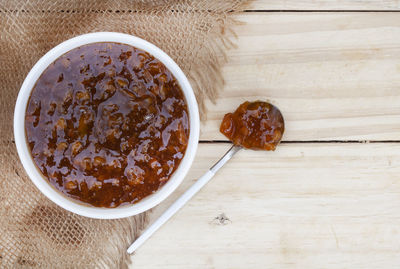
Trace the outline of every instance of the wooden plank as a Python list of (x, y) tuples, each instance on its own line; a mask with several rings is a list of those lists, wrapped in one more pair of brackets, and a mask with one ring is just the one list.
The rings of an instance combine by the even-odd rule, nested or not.
[[(374, 143), (369, 144), (329, 143), (325, 144), (282, 144), (275, 152), (241, 151), (224, 167), (204, 189), (137, 251), (133, 258), (132, 268), (172, 268), (176, 269), (211, 268), (225, 269), (238, 268), (396, 268), (400, 263), (400, 144)], [(188, 176), (180, 188), (170, 198), (154, 210), (152, 218), (157, 216), (207, 169), (229, 148), (229, 144), (200, 144), (197, 158)], [(230, 219), (223, 225), (216, 219), (222, 212)]]
[(400, 10), (400, 1), (398, 0), (331, 0), (317, 0), (319, 1), (311, 0), (254, 0), (251, 4), (247, 10)]
[(266, 99), (270, 100), (281, 108), (287, 123), (287, 130), (283, 140), (400, 140), (400, 13), (297, 13), (244, 13), (238, 18), (246, 24), (236, 26), (238, 48), (229, 52), (229, 61), (224, 70), (226, 85), (215, 105), (208, 101), (208, 120), (203, 123), (201, 138), (205, 140), (215, 140), (226, 139), (218, 132), (218, 127), (224, 114), (233, 110), (244, 100)]

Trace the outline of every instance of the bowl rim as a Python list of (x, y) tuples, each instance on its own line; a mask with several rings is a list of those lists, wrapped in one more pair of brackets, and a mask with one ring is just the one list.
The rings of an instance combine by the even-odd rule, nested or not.
[[(187, 173), (194, 159), (198, 147), (200, 123), (197, 101), (192, 88), (186, 76), (176, 63), (164, 52), (153, 44), (136, 36), (114, 32), (95, 32), (74, 37), (63, 42), (51, 49), (43, 56), (39, 60), (32, 68), (26, 77), (19, 91), (14, 111), (14, 134), (17, 151), (22, 164), (26, 172), (31, 180), (44, 195), (59, 206), (71, 212), (87, 217), (101, 219), (114, 219), (127, 217), (139, 214), (157, 205), (165, 199), (180, 185)], [(25, 122), (26, 109), (31, 91), (39, 78), (49, 65), (62, 55), (69, 51), (80, 46), (100, 42), (112, 42), (126, 44), (143, 50), (149, 53), (159, 60), (167, 67), (177, 80), (180, 85), (186, 100), (189, 112), (190, 131), (188, 143), (184, 157), (176, 170), (170, 178), (167, 183), (154, 193), (144, 198), (135, 204), (123, 206), (115, 208), (101, 208), (88, 205), (68, 197), (59, 191), (49, 183), (36, 166), (31, 155), (26, 137)]]

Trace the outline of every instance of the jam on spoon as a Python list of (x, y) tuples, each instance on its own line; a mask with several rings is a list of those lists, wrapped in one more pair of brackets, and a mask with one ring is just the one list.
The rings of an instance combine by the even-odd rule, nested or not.
[(216, 163), (201, 177), (180, 197), (153, 223), (145, 230), (127, 250), (128, 254), (131, 254), (140, 246), (156, 231), (166, 222), (195, 195), (215, 174), (231, 157), (243, 147), (253, 149), (270, 150), (274, 150), (281, 140), (284, 130), (284, 120), (282, 115), (278, 108), (266, 102), (258, 101), (255, 102), (245, 102), (233, 113), (226, 114), (221, 125), (220, 131), (230, 139), (234, 144), (217, 163)]
[(232, 141), (234, 145), (255, 150), (275, 150), (282, 137), (284, 130), (284, 120), (282, 115), (278, 108), (269, 103), (261, 101), (250, 102), (246, 101), (237, 108), (235, 112), (226, 114), (224, 117), (220, 127), (220, 132)]

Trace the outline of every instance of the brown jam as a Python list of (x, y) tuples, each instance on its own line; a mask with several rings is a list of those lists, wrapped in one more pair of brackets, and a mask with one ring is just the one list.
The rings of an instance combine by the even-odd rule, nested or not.
[(274, 150), (280, 141), (284, 131), (284, 120), (282, 115), (278, 108), (269, 103), (260, 101), (250, 102), (246, 101), (238, 107), (234, 113), (229, 113), (225, 115), (221, 124), (220, 129), (221, 133), (231, 140), (235, 145), (239, 145), (251, 149)]
[(189, 118), (187, 105), (182, 90), (169, 70), (158, 60), (146, 52), (128, 45), (116, 43), (94, 43), (71, 50), (60, 57), (46, 69), (36, 83), (29, 100), (25, 122), (26, 134), (32, 156), (36, 165), (53, 186), (66, 195), (97, 207), (116, 207), (120, 205), (134, 203), (156, 191), (167, 182), (182, 160), (188, 143), (189, 133)]

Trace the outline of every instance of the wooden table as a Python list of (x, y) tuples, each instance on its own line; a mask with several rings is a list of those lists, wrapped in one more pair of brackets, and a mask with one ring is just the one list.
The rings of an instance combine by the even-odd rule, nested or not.
[(155, 218), (215, 162), (231, 146), (218, 131), (218, 125), (224, 114), (234, 109), (245, 100), (267, 99), (279, 106), (286, 119), (286, 131), (283, 142), (275, 152), (240, 151), (206, 187), (144, 245), (135, 254), (131, 268), (180, 268), (184, 269), (207, 268), (399, 268), (400, 264), (400, 12), (400, 1), (388, 0), (375, 1), (331, 0), (257, 0), (248, 10), (238, 16), (245, 24), (236, 26), (238, 48), (229, 51), (230, 59), (224, 70), (226, 85), (215, 105), (207, 102), (208, 118), (202, 126), (201, 141), (193, 167), (182, 185), (169, 199), (153, 211), (151, 219)]

